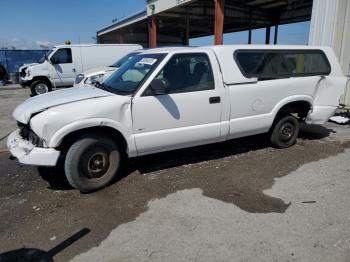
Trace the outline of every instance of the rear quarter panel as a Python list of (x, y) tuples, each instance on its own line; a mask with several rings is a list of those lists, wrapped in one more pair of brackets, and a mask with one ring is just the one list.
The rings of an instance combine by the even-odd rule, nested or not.
[(251, 84), (233, 85), (229, 86), (231, 106), (230, 121), (230, 131), (229, 138), (251, 135), (266, 132), (268, 131), (272, 124), (276, 115), (280, 108), (289, 103), (296, 101), (306, 101), (312, 104), (312, 98), (314, 90), (320, 77), (308, 77), (306, 78), (283, 79), (277, 80), (261, 81)]

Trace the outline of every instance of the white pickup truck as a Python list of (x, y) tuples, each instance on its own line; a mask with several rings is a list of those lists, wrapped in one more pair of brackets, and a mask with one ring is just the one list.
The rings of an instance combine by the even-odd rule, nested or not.
[(8, 137), (8, 147), (13, 156), (24, 164), (44, 166), (56, 166), (60, 157), (64, 158), (66, 176), (73, 187), (85, 192), (96, 190), (109, 184), (118, 173), (123, 156), (132, 157), (222, 141), (262, 133), (268, 133), (273, 146), (280, 148), (292, 146), (296, 141), (299, 129), (299, 122), (323, 124), (335, 113), (347, 82), (332, 49), (325, 47), (291, 46), (241, 46), (237, 45), (196, 48), (163, 48), (148, 50), (134, 57), (106, 80), (97, 87), (75, 88), (53, 92), (29, 99), (17, 107), (13, 114), (19, 128)]

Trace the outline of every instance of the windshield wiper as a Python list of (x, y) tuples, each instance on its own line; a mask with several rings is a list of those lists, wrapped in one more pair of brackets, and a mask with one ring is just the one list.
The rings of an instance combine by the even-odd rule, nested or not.
[(106, 91), (120, 95), (128, 95), (132, 94), (132, 92), (124, 90), (116, 89), (118, 88), (113, 88), (108, 85), (104, 84), (106, 83), (101, 83), (98, 81), (96, 81), (94, 85), (95, 85), (95, 87), (99, 88)]
[(94, 86), (103, 90), (109, 91), (107, 90), (108, 88), (105, 84), (101, 83), (98, 81), (96, 81), (94, 85)]
[(118, 90), (120, 89), (115, 89), (104, 83), (100, 83), (99, 81), (96, 81), (95, 84), (96, 87), (109, 92), (117, 94), (124, 93), (129, 93), (128, 91)]

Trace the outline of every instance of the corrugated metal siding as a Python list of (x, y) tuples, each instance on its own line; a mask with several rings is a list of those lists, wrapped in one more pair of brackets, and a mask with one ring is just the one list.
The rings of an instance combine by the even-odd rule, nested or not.
[(347, 1), (344, 9), (346, 10), (344, 21), (343, 33), (341, 49), (340, 56), (340, 60), (342, 67), (346, 70), (347, 75), (350, 75), (350, 1)]
[(311, 22), (310, 28), (309, 45), (323, 45), (332, 46), (332, 42), (336, 15), (337, 0), (332, 1), (326, 0), (314, 0), (313, 5), (312, 17)]
[(349, 74), (350, 60), (350, 13), (350, 1), (346, 0), (314, 0), (310, 29), (309, 44), (314, 45), (329, 46), (333, 48), (341, 64), (344, 74)]

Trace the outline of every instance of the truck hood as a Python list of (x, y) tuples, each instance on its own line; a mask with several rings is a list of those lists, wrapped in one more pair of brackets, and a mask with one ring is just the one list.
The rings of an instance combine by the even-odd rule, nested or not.
[(40, 63), (32, 63), (28, 64), (24, 64), (18, 68), (18, 72), (21, 72), (22, 70), (22, 69), (32, 66), (38, 65)]
[(63, 90), (56, 91), (45, 94), (30, 98), (18, 106), (13, 113), (13, 117), (18, 121), (27, 125), (32, 115), (39, 112), (45, 111), (46, 109), (65, 104), (83, 100), (109, 96), (113, 96), (114, 94), (97, 88), (91, 87), (87, 87), (83, 88), (71, 88)]
[(119, 68), (111, 67), (97, 67), (99, 68), (95, 68), (88, 70), (85, 71), (84, 74), (85, 77), (90, 77), (94, 75), (100, 74), (104, 74), (108, 72), (113, 72), (117, 70)]

